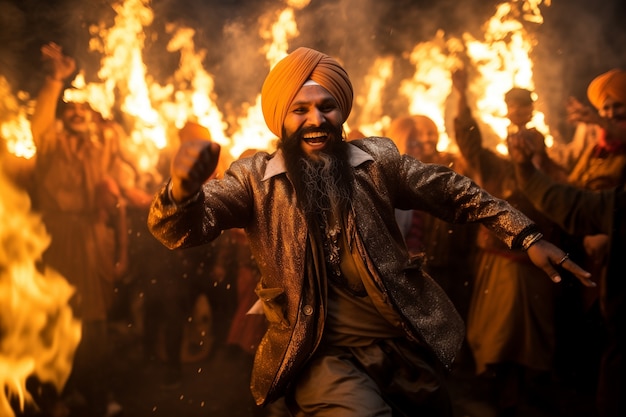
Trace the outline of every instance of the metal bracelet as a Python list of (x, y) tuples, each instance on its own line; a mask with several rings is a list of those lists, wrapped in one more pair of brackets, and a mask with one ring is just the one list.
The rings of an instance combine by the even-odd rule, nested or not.
[(538, 241), (543, 238), (543, 234), (539, 232), (534, 232), (525, 237), (522, 243), (522, 250), (527, 251), (532, 245)]

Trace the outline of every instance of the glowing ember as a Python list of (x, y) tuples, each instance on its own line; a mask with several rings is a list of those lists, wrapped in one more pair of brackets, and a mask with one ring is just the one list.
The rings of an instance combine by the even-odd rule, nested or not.
[(30, 212), (30, 200), (26, 193), (17, 189), (0, 172), (0, 190), (3, 196), (0, 202), (0, 215), (3, 220), (0, 224), (0, 318), (0, 385), (0, 416), (14, 416), (9, 399), (17, 398), (21, 409), (33, 399), (26, 389), (26, 379), (35, 375), (40, 381), (53, 384), (60, 393), (71, 371), (73, 356), (80, 339), (80, 323), (73, 317), (68, 301), (74, 290), (63, 277), (51, 270), (39, 271), (36, 264), (49, 243), (49, 238), (39, 217)]

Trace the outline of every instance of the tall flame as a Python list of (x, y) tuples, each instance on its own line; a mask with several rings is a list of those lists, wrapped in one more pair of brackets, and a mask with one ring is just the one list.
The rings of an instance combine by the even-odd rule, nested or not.
[(0, 416), (14, 416), (10, 399), (17, 398), (22, 411), (26, 403), (34, 401), (26, 388), (27, 377), (35, 376), (42, 382), (52, 383), (60, 393), (70, 373), (74, 353), (80, 339), (80, 324), (72, 315), (68, 302), (74, 290), (61, 275), (51, 270), (40, 271), (36, 265), (50, 240), (40, 218), (30, 211), (30, 200), (26, 193), (14, 187), (0, 171), (0, 187), (3, 197), (0, 201), (0, 216), (3, 220), (0, 224), (0, 308), (0, 387)]
[(389, 122), (389, 117), (380, 117), (383, 113), (381, 95), (386, 84), (391, 77), (393, 72), (393, 61), (391, 57), (379, 57), (374, 60), (374, 65), (370, 68), (369, 72), (365, 77), (364, 95), (356, 95), (355, 102), (362, 108), (356, 125), (359, 131), (365, 135), (372, 136), (380, 134)]
[(138, 168), (143, 171), (148, 171), (158, 163), (158, 150), (167, 146), (167, 128), (161, 115), (154, 109), (150, 96), (150, 88), (148, 84), (147, 69), (143, 61), (142, 53), (145, 41), (144, 28), (151, 24), (154, 17), (150, 5), (150, 0), (124, 0), (111, 4), (116, 13), (114, 26), (107, 28), (103, 24), (92, 26), (91, 31), (94, 36), (91, 40), (90, 47), (104, 54), (98, 76), (103, 82), (90, 85), (89, 90), (93, 96), (90, 95), (89, 102), (105, 119), (109, 118), (115, 104), (120, 100), (120, 108), (132, 122), (132, 126), (128, 127), (130, 141), (126, 144), (130, 153), (134, 154)]
[[(514, 87), (520, 87), (533, 91), (535, 87), (533, 79), (533, 64), (530, 56), (536, 40), (529, 34), (524, 25), (525, 20), (531, 23), (542, 23), (539, 7), (540, 0), (522, 1), (518, 0), (498, 5), (494, 15), (484, 26), (484, 41), (479, 41), (467, 33), (463, 36), (467, 54), (478, 74), (469, 87), (476, 99), (476, 110), (481, 120), (490, 127), (500, 139), (506, 138), (509, 122), (506, 118), (506, 106), (503, 99), (504, 93)], [(544, 116), (540, 111), (536, 111), (532, 122), (538, 130), (542, 131), (551, 144), (552, 138), (544, 121)], [(497, 150), (504, 154), (508, 153), (506, 146), (502, 140), (496, 146)]]
[[(281, 11), (268, 13), (260, 19), (261, 25), (259, 35), (266, 41), (263, 51), (270, 67), (271, 68), (287, 55), (288, 41), (299, 34), (292, 7), (287, 7)], [(233, 135), (233, 147), (231, 152), (234, 157), (238, 157), (241, 153), (247, 149), (271, 150), (277, 138), (266, 128), (261, 108), (261, 97), (259, 93), (254, 104), (247, 108), (246, 116), (237, 120), (239, 128)]]
[(3, 99), (0, 102), (0, 137), (5, 140), (7, 149), (13, 155), (27, 159), (32, 157), (36, 151), (33, 140), (26, 108), (12, 93), (10, 85), (4, 77), (0, 76), (0, 95)]
[[(229, 146), (232, 142), (224, 135), (227, 127), (222, 114), (214, 100), (214, 78), (203, 69), (203, 60), (206, 55), (206, 51), (196, 52), (195, 45), (193, 38), (195, 31), (189, 28), (177, 28), (173, 38), (168, 45), (168, 51), (180, 51), (180, 65), (174, 75), (174, 82), (179, 86), (189, 84), (192, 89), (180, 89), (175, 95), (175, 106), (165, 102), (162, 109), (167, 120), (173, 123), (175, 127), (181, 128), (187, 120), (193, 119), (203, 126), (207, 127), (211, 134), (212, 139), (223, 146)], [(168, 110), (168, 105), (177, 110), (172, 115)]]
[(414, 114), (420, 114), (431, 118), (438, 128), (440, 135), (438, 146), (440, 150), (447, 149), (450, 141), (446, 131), (445, 120), (444, 120), (446, 101), (451, 91), (452, 84), (450, 77), (450, 70), (456, 61), (448, 52), (447, 45), (443, 31), (438, 31), (434, 39), (430, 41), (417, 44), (413, 49), (410, 56), (411, 63), (417, 68), (411, 80), (405, 80), (401, 85), (401, 91), (409, 100), (409, 113)]
[[(401, 81), (399, 93), (408, 100), (408, 113), (425, 115), (432, 119), (438, 127), (440, 134), (438, 150), (454, 151), (447, 130), (450, 119), (454, 116), (450, 101), (452, 94), (451, 71), (462, 65), (469, 65), (473, 76), (470, 80), (469, 93), (475, 100), (475, 115), (487, 129), (483, 134), (488, 139), (493, 135), (491, 146), (486, 139), (486, 144), (506, 155), (507, 151), (504, 141), (509, 123), (506, 117), (506, 107), (503, 94), (514, 86), (534, 90), (533, 69), (531, 54), (535, 41), (526, 29), (525, 24), (541, 24), (543, 20), (539, 8), (542, 0), (514, 0), (508, 3), (499, 3), (493, 16), (483, 25), (484, 39), (480, 40), (465, 32), (461, 39), (447, 36), (442, 30), (437, 31), (433, 39), (416, 44), (408, 56), (415, 69), (413, 77)], [(369, 135), (383, 132), (390, 119), (373, 104), (381, 102), (382, 91), (390, 72), (389, 61), (380, 58), (375, 61), (366, 78), (365, 94), (358, 95), (356, 103), (362, 107), (357, 127)], [(536, 110), (531, 124), (546, 136), (546, 145), (551, 146), (553, 139), (544, 121), (544, 114)]]

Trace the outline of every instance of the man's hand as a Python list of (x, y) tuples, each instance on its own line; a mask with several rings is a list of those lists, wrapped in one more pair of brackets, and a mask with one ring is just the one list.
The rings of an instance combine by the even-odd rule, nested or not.
[(62, 81), (69, 77), (76, 69), (76, 63), (74, 59), (68, 56), (64, 55), (61, 47), (55, 43), (50, 43), (45, 45), (41, 48), (42, 58), (45, 64), (50, 65), (50, 77), (60, 81)]
[(587, 255), (592, 259), (595, 264), (599, 265), (604, 263), (608, 254), (609, 250), (610, 240), (609, 236), (605, 234), (598, 234), (594, 235), (588, 235), (583, 238), (583, 247)]
[(592, 108), (581, 103), (580, 101), (573, 97), (569, 97), (566, 103), (567, 121), (571, 123), (580, 123), (599, 124), (601, 123), (601, 119), (597, 112)]
[(528, 248), (527, 253), (531, 261), (538, 267), (544, 270), (548, 275), (552, 281), (557, 283), (561, 281), (561, 277), (555, 267), (561, 267), (575, 275), (578, 280), (585, 286), (590, 287), (596, 287), (595, 283), (591, 278), (591, 274), (583, 269), (569, 258), (565, 252), (549, 242), (543, 239), (541, 239)]
[(210, 178), (216, 169), (219, 160), (220, 148), (219, 144), (202, 139), (187, 139), (182, 142), (171, 163), (171, 194), (175, 203), (181, 203), (193, 196), (199, 191), (204, 182)]

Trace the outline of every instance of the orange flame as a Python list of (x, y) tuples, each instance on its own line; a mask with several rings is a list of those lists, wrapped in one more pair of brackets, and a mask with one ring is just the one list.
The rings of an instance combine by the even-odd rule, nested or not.
[(365, 77), (365, 87), (363, 91), (367, 92), (363, 95), (357, 95), (355, 99), (356, 104), (362, 108), (356, 125), (361, 133), (370, 136), (379, 135), (390, 122), (390, 118), (383, 116), (382, 101), (380, 98), (387, 81), (391, 78), (393, 70), (393, 61), (391, 57), (377, 57), (369, 72)]
[(435, 38), (431, 41), (418, 44), (413, 48), (410, 57), (411, 63), (417, 67), (412, 79), (403, 81), (400, 91), (410, 100), (409, 113), (425, 115), (434, 121), (438, 128), (440, 135), (438, 146), (439, 150), (447, 149), (450, 141), (446, 129), (444, 118), (447, 97), (450, 95), (452, 86), (450, 75), (450, 70), (456, 62), (455, 58), (448, 53), (448, 48), (443, 31), (438, 31)]
[[(514, 87), (520, 87), (534, 91), (533, 64), (530, 57), (535, 41), (525, 28), (523, 21), (527, 20), (533, 23), (539, 23), (543, 21), (538, 7), (542, 0), (515, 1), (498, 5), (496, 13), (485, 25), (484, 41), (479, 41), (468, 34), (463, 35), (467, 54), (479, 74), (469, 87), (476, 98), (476, 107), (480, 119), (492, 129), (501, 140), (496, 146), (497, 151), (504, 154), (508, 152), (503, 140), (507, 135), (507, 128), (510, 122), (506, 118), (506, 105), (503, 99), (504, 93)], [(544, 121), (544, 115), (537, 110), (531, 123), (546, 136), (551, 144), (552, 138)]]
[(0, 136), (5, 140), (7, 149), (13, 155), (27, 159), (32, 157), (36, 151), (33, 140), (27, 113), (26, 108), (13, 94), (9, 84), (5, 78), (0, 75), (0, 97), (4, 97), (0, 102)]
[[(215, 102), (214, 83), (214, 78), (203, 69), (203, 60), (206, 54), (203, 50), (196, 52), (193, 38), (195, 31), (189, 28), (177, 28), (173, 38), (168, 45), (168, 51), (180, 51), (180, 65), (173, 77), (177, 85), (190, 84), (191, 89), (179, 89), (175, 95), (175, 103), (164, 102), (161, 108), (165, 118), (177, 128), (182, 128), (185, 122), (193, 119), (198, 123), (208, 128), (213, 140), (223, 146), (230, 146), (231, 142), (224, 134), (227, 127), (222, 114)], [(175, 29), (171, 27), (170, 32)]]
[[(129, 132), (128, 153), (135, 154), (139, 170), (150, 171), (156, 164), (160, 149), (172, 145), (173, 130), (181, 127), (187, 121), (194, 121), (208, 127), (212, 137), (235, 157), (248, 148), (271, 150), (275, 145), (276, 138), (266, 129), (260, 106), (260, 95), (252, 103), (244, 103), (238, 118), (230, 118), (231, 125), (227, 124), (216, 102), (213, 77), (202, 68), (206, 50), (197, 51), (193, 41), (195, 31), (189, 28), (169, 26), (168, 32), (173, 34), (167, 51), (181, 53), (180, 65), (169, 84), (162, 86), (152, 81), (142, 60), (145, 36), (144, 28), (152, 24), (153, 16), (149, 0), (121, 0), (112, 6), (117, 14), (114, 25), (108, 29), (102, 24), (92, 26), (90, 48), (105, 55), (98, 75), (102, 83), (84, 83), (84, 74), (79, 74), (69, 94), (83, 94), (94, 108), (106, 119), (110, 118), (116, 104), (121, 106)], [(450, 71), (457, 64), (462, 53), (476, 71), (469, 87), (470, 96), (475, 98), (475, 115), (498, 138), (493, 146), (501, 146), (508, 126), (502, 94), (513, 86), (534, 89), (531, 54), (534, 41), (525, 28), (525, 24), (541, 24), (543, 20), (539, 8), (541, 4), (549, 5), (550, 1), (534, 0), (513, 0), (498, 5), (494, 14), (484, 25), (484, 37), (481, 41), (466, 33), (459, 39), (446, 37), (440, 30), (432, 40), (415, 45), (409, 57), (415, 68), (414, 76), (401, 82), (399, 92), (409, 100), (408, 112), (425, 114), (435, 121), (441, 134), (438, 149), (448, 149), (451, 145), (446, 128), (451, 90)], [(362, 107), (355, 126), (369, 135), (377, 134), (384, 130), (390, 119), (383, 111), (380, 97), (392, 74), (391, 58), (376, 58), (365, 80), (365, 87), (357, 95), (355, 104)], [(287, 54), (290, 40), (299, 35), (294, 11), (306, 7), (310, 0), (286, 0), (287, 7), (267, 13), (259, 19), (259, 35), (266, 41), (262, 51), (270, 68)], [(11, 152), (33, 153), (32, 145), (28, 147), (30, 132), (27, 128), (26, 116), (13, 118), (10, 125), (11, 134), (6, 133), (9, 124), (3, 123), (3, 136), (13, 138), (13, 143), (26, 146), (24, 152), (12, 145)], [(546, 135), (548, 144), (552, 141), (542, 113), (536, 111), (533, 124)]]
[[(271, 68), (287, 55), (288, 41), (299, 34), (295, 20), (293, 8), (289, 7), (281, 11), (268, 13), (260, 19), (261, 23), (259, 34), (266, 42), (263, 51)], [(233, 147), (230, 153), (237, 158), (245, 149), (271, 150), (277, 138), (266, 128), (261, 108), (261, 97), (259, 93), (254, 104), (247, 108), (246, 117), (242, 117), (237, 120), (239, 128), (233, 135)]]
[[(444, 32), (439, 30), (433, 40), (417, 44), (411, 53), (410, 58), (416, 69), (412, 79), (402, 81), (400, 91), (410, 102), (409, 113), (427, 115), (437, 124), (440, 134), (438, 150), (450, 150), (451, 142), (446, 130), (447, 102), (453, 90), (449, 72), (460, 65), (462, 54), (476, 71), (477, 75), (470, 80), (469, 93), (475, 100), (475, 109), (476, 117), (491, 130), (497, 139), (493, 147), (505, 155), (507, 151), (504, 141), (507, 135), (507, 128), (510, 122), (506, 117), (506, 107), (503, 97), (505, 92), (515, 86), (534, 90), (531, 54), (535, 41), (525, 28), (523, 22), (543, 23), (539, 7), (541, 0), (513, 0), (512, 2), (499, 4), (494, 15), (484, 25), (484, 40), (478, 40), (468, 33), (463, 34), (462, 39), (446, 38)], [(544, 121), (544, 114), (536, 110), (531, 124), (545, 135), (547, 145), (551, 146), (553, 139)], [(490, 132), (482, 132), (487, 138)]]
[(0, 172), (0, 187), (3, 197), (0, 202), (0, 215), (3, 219), (0, 228), (0, 304), (2, 336), (0, 342), (0, 416), (14, 416), (8, 399), (16, 396), (23, 411), (26, 402), (32, 402), (32, 397), (26, 389), (26, 378), (36, 376), (40, 381), (52, 383), (60, 393), (70, 373), (74, 353), (80, 339), (80, 324), (72, 315), (68, 302), (74, 290), (61, 275), (52, 270), (38, 271), (36, 264), (50, 240), (39, 217), (30, 212), (30, 201), (26, 193), (17, 189)]

